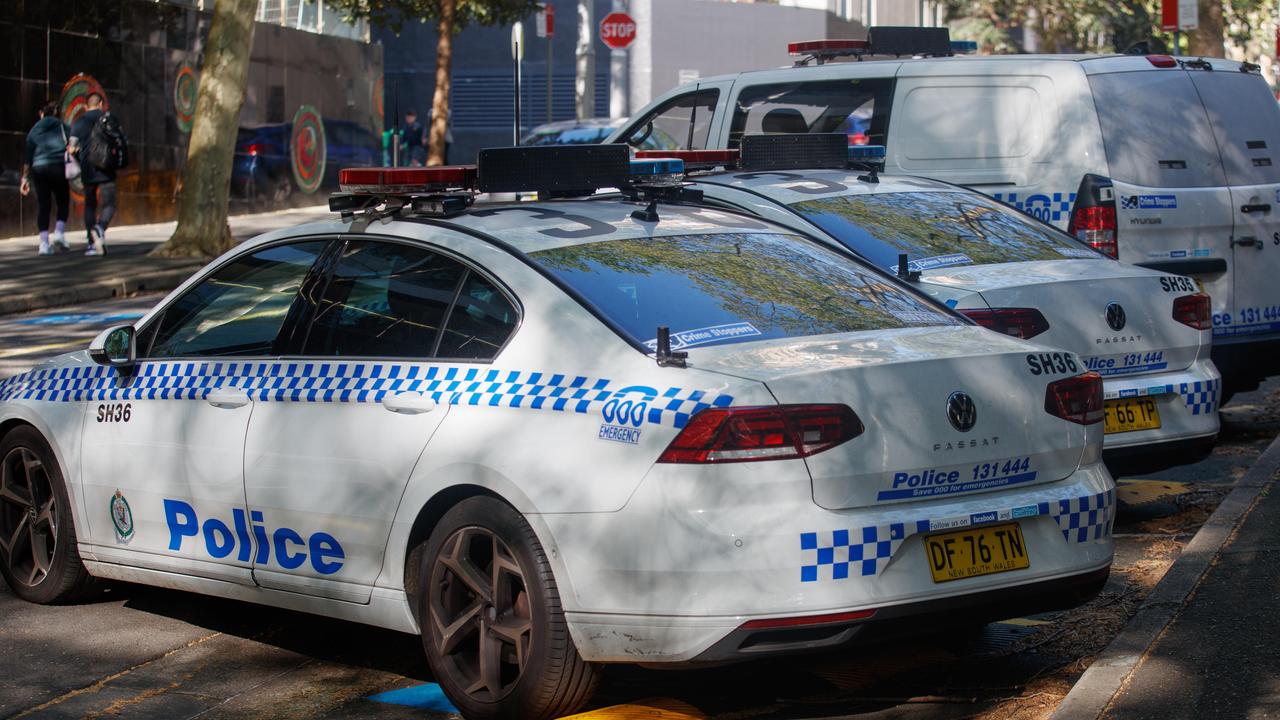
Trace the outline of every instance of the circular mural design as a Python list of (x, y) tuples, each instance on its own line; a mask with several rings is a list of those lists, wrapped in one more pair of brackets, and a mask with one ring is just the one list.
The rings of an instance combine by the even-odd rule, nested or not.
[(372, 98), (371, 102), (377, 117), (379, 128), (385, 121), (384, 96), (384, 80), (380, 76), (375, 82), (372, 89)]
[(293, 175), (296, 185), (303, 193), (312, 194), (318, 190), (324, 177), (326, 162), (326, 141), (323, 123), (318, 111), (310, 105), (302, 105), (293, 118), (290, 147)]
[(175, 120), (180, 131), (184, 133), (190, 133), (193, 123), (197, 97), (198, 83), (195, 71), (190, 63), (184, 62), (179, 68), (175, 78), (173, 90), (173, 99), (175, 111)]
[[(69, 127), (82, 115), (87, 111), (87, 100), (90, 94), (97, 93), (103, 97), (103, 109), (109, 109), (109, 98), (99, 82), (92, 76), (82, 73), (78, 73), (65, 83), (62, 89), (59, 101), (60, 116)], [(79, 177), (70, 182), (71, 189), (76, 202), (83, 202), (83, 185)]]

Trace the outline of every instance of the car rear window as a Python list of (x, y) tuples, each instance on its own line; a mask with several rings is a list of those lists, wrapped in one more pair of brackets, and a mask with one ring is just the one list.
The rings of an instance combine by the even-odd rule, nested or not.
[(1079, 258), (1100, 259), (1101, 255), (1061, 232), (980, 194), (958, 192), (910, 192), (840, 196), (797, 202), (790, 207), (850, 248), (880, 267), (897, 268), (899, 254), (906, 253), (913, 269), (926, 270), (949, 266)]
[(1122, 182), (1151, 187), (1208, 187), (1226, 185), (1222, 164), (1208, 116), (1194, 85), (1186, 71), (1168, 69), (1092, 75), (1090, 82), (1100, 123), (1111, 177)]
[(848, 258), (796, 236), (761, 233), (723, 233), (605, 241), (531, 252), (531, 258), (589, 301), (636, 342), (656, 348), (656, 327), (669, 326), (674, 348), (913, 326), (959, 324), (959, 320), (890, 280)]

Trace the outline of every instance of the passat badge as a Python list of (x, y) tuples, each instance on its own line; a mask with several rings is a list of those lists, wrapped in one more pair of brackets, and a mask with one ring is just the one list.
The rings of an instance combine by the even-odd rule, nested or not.
[(956, 391), (949, 396), (947, 403), (947, 416), (950, 423), (957, 431), (966, 432), (972, 429), (976, 423), (976, 407), (972, 398), (964, 392)]
[(116, 534), (122, 541), (130, 538), (134, 530), (133, 520), (130, 506), (121, 491), (117, 489), (110, 503), (110, 514)]
[(1122, 306), (1115, 302), (1110, 302), (1105, 309), (1105, 318), (1108, 325), (1113, 331), (1120, 331), (1126, 326), (1126, 315)]

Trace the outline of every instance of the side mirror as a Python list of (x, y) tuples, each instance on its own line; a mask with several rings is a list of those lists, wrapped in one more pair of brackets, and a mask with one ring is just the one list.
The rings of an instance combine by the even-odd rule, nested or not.
[(129, 367), (136, 363), (136, 349), (135, 328), (131, 325), (123, 325), (110, 328), (102, 332), (90, 343), (89, 354), (92, 360), (99, 364), (117, 367)]

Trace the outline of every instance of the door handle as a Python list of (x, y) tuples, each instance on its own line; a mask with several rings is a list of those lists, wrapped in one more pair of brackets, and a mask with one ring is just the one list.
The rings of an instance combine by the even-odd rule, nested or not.
[(1263, 250), (1264, 246), (1263, 241), (1255, 237), (1249, 236), (1237, 238), (1231, 240), (1232, 246), (1238, 246), (1245, 247), (1252, 246), (1259, 250)]
[(1241, 206), (1240, 209), (1243, 213), (1261, 212), (1265, 213), (1270, 211), (1272, 207), (1270, 203), (1260, 203), (1256, 204), (1246, 204)]
[(232, 409), (242, 407), (246, 405), (251, 401), (248, 395), (243, 389), (231, 388), (216, 388), (209, 391), (205, 398), (206, 402), (216, 407), (226, 409)]
[(421, 414), (433, 411), (437, 405), (436, 401), (424, 394), (415, 392), (403, 392), (394, 394), (389, 393), (384, 396), (381, 403), (386, 410), (402, 414)]

